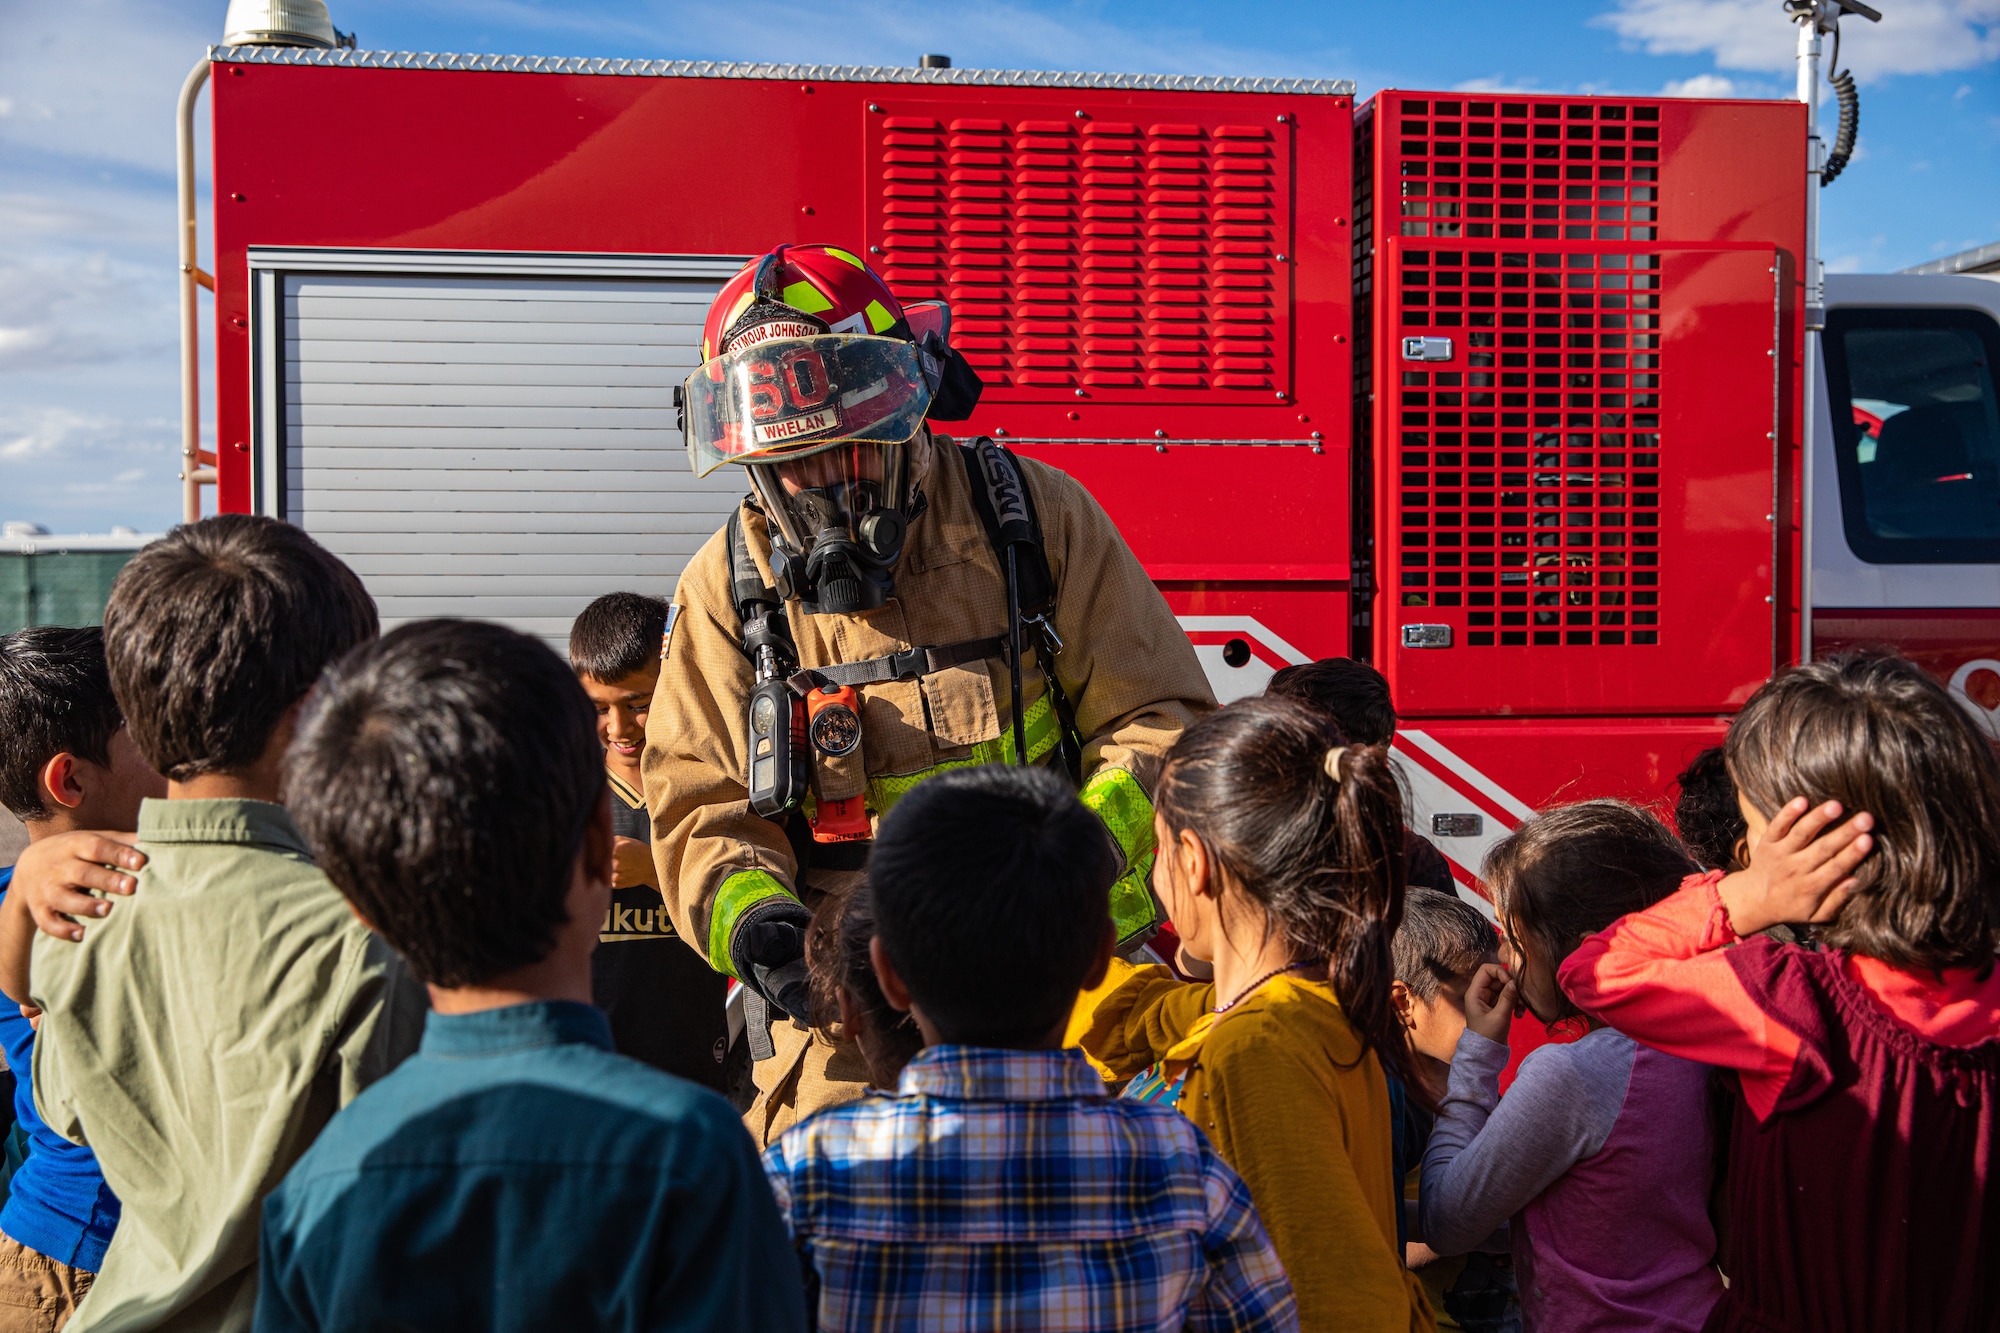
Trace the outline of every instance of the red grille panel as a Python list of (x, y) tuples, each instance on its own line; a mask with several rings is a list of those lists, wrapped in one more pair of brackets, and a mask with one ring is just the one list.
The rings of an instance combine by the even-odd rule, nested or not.
[[(1380, 609), (1402, 706), (1417, 711), (1648, 711), (1727, 706), (1739, 680), (1764, 674), (1771, 664), (1772, 492), (1779, 312), (1772, 244), (1754, 227), (1723, 237), (1716, 194), (1737, 183), (1712, 176), (1687, 141), (1748, 108), (1590, 99), (1540, 100), (1383, 93), (1361, 135), (1373, 147), (1371, 208), (1373, 263), (1357, 266), (1357, 291), (1374, 291), (1373, 453), (1377, 485)], [(1400, 628), (1415, 623), (1450, 627), (1450, 649), (1402, 649)], [(1732, 507), (1727, 524), (1716, 522), (1713, 487), (1725, 478), (1756, 515)], [(1739, 625), (1740, 641), (1718, 643), (1717, 623)]]
[(1025, 108), (1005, 119), (950, 117), (919, 105), (882, 104), (872, 118), (879, 173), (870, 245), (891, 286), (906, 299), (944, 297), (954, 308), (957, 339), (997, 402), (1043, 400), (1083, 393), (1102, 401), (1267, 402), (1291, 394), (1288, 260), (1292, 173), (1287, 126), (1193, 119), (1184, 108), (1157, 120), (1129, 107), (1129, 121), (1082, 116), (1061, 107)]
[(1405, 361), (1398, 372), (1394, 454), (1401, 530), (1394, 583), (1402, 608), (1465, 608), (1466, 646), (1654, 646), (1660, 642), (1658, 561), (1661, 451), (1660, 254), (1495, 250), (1476, 252), (1411, 248), (1399, 251), (1397, 333), (1462, 327), (1467, 302), (1488, 327), (1472, 330), (1452, 368)]

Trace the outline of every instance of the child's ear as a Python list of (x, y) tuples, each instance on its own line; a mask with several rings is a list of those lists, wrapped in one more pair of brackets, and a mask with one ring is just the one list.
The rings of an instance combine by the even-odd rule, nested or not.
[(63, 751), (52, 756), (42, 767), (38, 776), (44, 798), (68, 811), (78, 808), (85, 800), (85, 791), (78, 779), (78, 761), (71, 752)]
[(891, 962), (879, 934), (870, 940), (870, 961), (885, 999), (891, 1008), (906, 1013), (912, 1008), (912, 996)]
[(857, 1041), (866, 1034), (867, 1025), (864, 1011), (845, 985), (834, 987), (841, 1036), (844, 1040)]
[(1176, 835), (1174, 852), (1181, 874), (1181, 878), (1187, 889), (1194, 896), (1220, 897), (1211, 887), (1213, 870), (1206, 846), (1192, 830), (1183, 829)]
[(1405, 1027), (1413, 1028), (1415, 1024), (1412, 1009), (1414, 997), (1409, 987), (1402, 980), (1393, 980), (1390, 985), (1390, 999), (1399, 1019)]
[(1730, 872), (1746, 869), (1749, 863), (1749, 840), (1747, 832), (1736, 840), (1731, 849), (1731, 864), (1721, 868)]

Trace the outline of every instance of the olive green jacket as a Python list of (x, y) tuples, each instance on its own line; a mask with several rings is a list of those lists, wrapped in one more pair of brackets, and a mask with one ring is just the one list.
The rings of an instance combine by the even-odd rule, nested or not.
[(73, 943), (42, 936), (33, 947), (31, 991), (42, 1010), (32, 1075), (39, 1110), (53, 1130), (92, 1148), (123, 1212), (100, 1273), (67, 1330), (249, 1330), (257, 1291), (258, 1220), (263, 1201), (339, 1107), (414, 1051), (421, 1035), (426, 998), (396, 953), (361, 925), (312, 859), (284, 808), (258, 800), (146, 800), (139, 815), (138, 844), (148, 857), (135, 893)]

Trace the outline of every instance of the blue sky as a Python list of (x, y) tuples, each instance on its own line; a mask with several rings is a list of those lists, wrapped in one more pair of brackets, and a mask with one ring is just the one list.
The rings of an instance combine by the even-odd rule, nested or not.
[[(1423, 6), (1307, 0), (952, 0), (924, 5), (858, 0), (329, 0), (336, 23), (376, 49), (912, 65), (922, 51), (945, 51), (963, 66), (1355, 78), (1364, 96), (1384, 86), (1770, 97), (1790, 95), (1793, 36), (1778, 0), (1536, 0), (1533, 4), (1432, 0)], [(36, 520), (57, 531), (163, 528), (178, 516), (172, 106), (188, 67), (221, 32), (224, 0), (0, 0), (0, 519)], [(1879, 0), (1883, 24), (1846, 23), (1846, 60), (1863, 84), (1863, 131), (1858, 159), (1824, 196), (1823, 247), (1831, 267), (1849, 272), (1890, 270), (2000, 239), (2000, 0)]]

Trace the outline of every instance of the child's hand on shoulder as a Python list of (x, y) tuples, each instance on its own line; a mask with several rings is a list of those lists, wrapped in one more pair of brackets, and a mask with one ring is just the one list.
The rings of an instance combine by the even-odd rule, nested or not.
[(130, 844), (133, 835), (125, 833), (71, 831), (40, 840), (24, 850), (17, 862), (9, 896), (17, 896), (43, 934), (75, 942), (84, 936), (79, 919), (102, 918), (113, 909), (107, 895), (130, 896), (138, 885), (134, 874), (145, 866), (147, 857)]
[(1494, 1042), (1505, 1045), (1518, 999), (1518, 984), (1512, 974), (1499, 963), (1487, 963), (1480, 967), (1467, 987), (1464, 999), (1465, 1020), (1468, 1029)]
[(1829, 801), (1815, 808), (1801, 796), (1782, 807), (1749, 852), (1749, 868), (1724, 876), (1717, 890), (1737, 936), (1746, 937), (1779, 924), (1826, 921), (1833, 918), (1859, 885), (1851, 873), (1874, 849), (1872, 816), (1863, 811), (1835, 826), (1844, 811), (1838, 802)]

